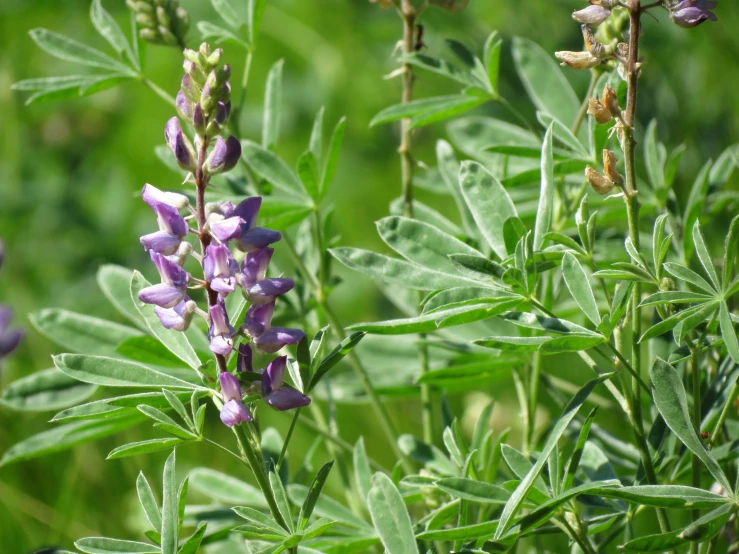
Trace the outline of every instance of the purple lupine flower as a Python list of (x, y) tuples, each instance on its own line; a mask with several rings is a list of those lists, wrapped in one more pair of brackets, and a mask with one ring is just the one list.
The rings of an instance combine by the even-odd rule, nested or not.
[(226, 242), (235, 238), (237, 247), (244, 252), (253, 252), (280, 240), (282, 236), (280, 232), (254, 226), (261, 206), (262, 197), (250, 197), (235, 206), (231, 212), (224, 211), (222, 220), (211, 225), (211, 232), (222, 242)]
[(177, 330), (182, 332), (188, 329), (196, 309), (196, 304), (186, 294), (182, 300), (172, 308), (163, 308), (158, 306), (154, 306), (154, 310), (164, 328)]
[(260, 281), (247, 289), (244, 289), (244, 294), (253, 305), (267, 304), (274, 301), (276, 297), (289, 292), (294, 286), (294, 281), (289, 278), (268, 278)]
[(139, 292), (138, 297), (141, 302), (149, 304), (154, 304), (163, 308), (173, 308), (181, 302), (185, 296), (186, 290), (191, 276), (181, 267), (164, 256), (155, 252), (151, 252), (151, 258), (156, 266), (161, 278), (161, 283), (144, 288)]
[(284, 384), (284, 375), (286, 367), (287, 356), (280, 356), (272, 361), (263, 372), (262, 377), (262, 394), (265, 402), (275, 409), (280, 411), (284, 411), (296, 408), (304, 407), (310, 404), (311, 399), (295, 389)]
[(174, 206), (168, 204), (157, 202), (152, 206), (157, 216), (158, 225), (160, 230), (157, 232), (142, 236), (140, 240), (146, 251), (152, 251), (163, 254), (167, 256), (174, 254), (178, 249), (183, 240), (187, 235), (189, 228), (186, 220), (182, 217)]
[(598, 5), (591, 5), (572, 14), (573, 19), (579, 23), (594, 26), (598, 26), (606, 20), (611, 14), (611, 10)]
[(241, 145), (238, 139), (231, 135), (224, 141), (221, 137), (217, 137), (215, 145), (211, 153), (206, 161), (206, 170), (212, 175), (227, 172), (234, 168), (238, 162), (242, 152)]
[(246, 331), (253, 340), (254, 345), (258, 351), (270, 354), (275, 353), (285, 346), (299, 343), (305, 335), (301, 330), (281, 327), (272, 327), (271, 323), (274, 311), (275, 301), (270, 302), (262, 305), (254, 304), (247, 310), (245, 321), (245, 327)]
[[(0, 360), (13, 352), (19, 345), (24, 336), (24, 332), (18, 329), (11, 330), (9, 328), (13, 315), (12, 309), (0, 305)], [(0, 242), (0, 249), (2, 249), (2, 245)]]
[(236, 282), (235, 274), (238, 270), (238, 263), (232, 258), (230, 250), (225, 245), (209, 245), (206, 250), (206, 255), (203, 261), (203, 267), (206, 280), (209, 282), (211, 288), (219, 293), (224, 297), (235, 290)]
[(141, 194), (142, 199), (154, 210), (157, 204), (167, 204), (179, 210), (184, 209), (190, 206), (189, 198), (185, 195), (177, 193), (163, 191), (150, 184), (145, 184)]
[(178, 118), (175, 116), (168, 121), (165, 127), (165, 139), (169, 148), (174, 155), (179, 166), (184, 170), (191, 171), (195, 170), (195, 155), (191, 145), (183, 132)]
[(670, 8), (670, 17), (678, 26), (686, 28), (692, 28), (708, 20), (717, 21), (717, 16), (709, 10), (717, 7), (717, 0), (673, 0)]
[(214, 353), (226, 356), (233, 350), (232, 339), (235, 332), (229, 321), (224, 302), (219, 299), (219, 303), (209, 307), (209, 313), (211, 322), (209, 332), (210, 348)]
[(275, 249), (263, 248), (247, 254), (242, 263), (241, 272), (235, 276), (243, 290), (245, 297), (254, 304), (267, 304), (277, 297), (290, 291), (294, 286), (294, 280), (286, 278), (266, 278), (266, 271)]
[(223, 423), (229, 427), (245, 422), (251, 421), (252, 417), (249, 411), (241, 401), (242, 395), (240, 384), (237, 378), (228, 372), (222, 372), (219, 377), (221, 388), (221, 394), (224, 404), (220, 413), (220, 417)]
[(188, 99), (184, 92), (181, 90), (176, 94), (175, 104), (176, 110), (180, 117), (187, 120), (191, 120), (193, 113), (193, 105), (192, 101)]
[(252, 361), (253, 357), (252, 349), (248, 343), (241, 343), (238, 348), (237, 365), (237, 372), (254, 372)]

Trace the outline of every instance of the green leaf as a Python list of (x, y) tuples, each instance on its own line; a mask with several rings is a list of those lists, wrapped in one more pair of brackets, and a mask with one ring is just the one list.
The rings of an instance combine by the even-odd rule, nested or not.
[(309, 386), (308, 391), (312, 390), (320, 381), (331, 368), (332, 368), (355, 348), (358, 343), (364, 338), (365, 332), (355, 332), (346, 338), (330, 353), (317, 365)]
[(562, 261), (562, 271), (567, 287), (578, 305), (585, 315), (596, 327), (600, 325), (601, 319), (592, 289), (588, 280), (587, 276), (579, 262), (573, 254), (566, 252)]
[(510, 307), (514, 307), (525, 300), (523, 297), (492, 288), (482, 287), (457, 287), (434, 294), (423, 303), (423, 313), (429, 313), (444, 309), (473, 304), (486, 304), (497, 305), (504, 303)]
[(315, 117), (309, 141), (309, 150), (315, 157), (319, 164), (321, 162), (323, 154), (323, 128), (324, 122), (325, 108), (323, 105), (317, 113)]
[(39, 371), (10, 383), (0, 394), (0, 403), (12, 409), (22, 411), (48, 411), (57, 410), (80, 403), (89, 397), (96, 391), (97, 387), (81, 383), (65, 375), (56, 368), (52, 368), (45, 370)]
[(364, 502), (366, 503), (369, 491), (372, 485), (371, 481), (372, 477), (369, 461), (364, 443), (364, 438), (360, 437), (354, 447), (353, 454), (353, 462), (354, 474), (357, 488)]
[(321, 494), (322, 489), (329, 474), (334, 462), (332, 461), (323, 466), (319, 471), (311, 484), (306, 498), (302, 505), (298, 519), (298, 530), (304, 530), (306, 527), (315, 507), (317, 501)]
[(138, 60), (132, 51), (125, 35), (120, 27), (109, 13), (102, 7), (101, 0), (93, 0), (90, 9), (90, 17), (93, 24), (99, 33), (107, 40), (120, 56), (125, 55), (134, 67), (138, 69)]
[(449, 256), (459, 272), (477, 281), (488, 282), (492, 280), (501, 280), (507, 269), (496, 262), (477, 255), (473, 256), (461, 254), (455, 254)]
[(97, 281), (100, 288), (104, 294), (114, 307), (123, 315), (142, 329), (147, 329), (145, 321), (134, 305), (130, 300), (130, 285), (134, 272), (127, 268), (116, 265), (103, 265), (98, 269), (97, 276)]
[(498, 84), (499, 78), (500, 55), (503, 41), (498, 36), (498, 31), (493, 31), (489, 36), (484, 46), (483, 55), (483, 59), (490, 85), (494, 98), (498, 98), (499, 94), (499, 88)]
[[(371, 526), (365, 521), (355, 514), (345, 506), (325, 495), (323, 495), (318, 498), (314, 508), (314, 512), (321, 517), (325, 517), (340, 522), (353, 528), (357, 528), (366, 531), (372, 531)], [(303, 485), (293, 484), (288, 486), (288, 493), (291, 500), (295, 505), (300, 506), (305, 502), (308, 496), (309, 489)]]
[(436, 486), (453, 497), (475, 502), (502, 505), (506, 503), (511, 496), (509, 492), (503, 488), (499, 486), (471, 479), (454, 477), (437, 480)]
[(339, 262), (349, 268), (374, 278), (401, 285), (405, 287), (421, 290), (438, 290), (457, 286), (466, 281), (474, 285), (474, 281), (461, 277), (422, 267), (416, 264), (390, 257), (366, 250), (346, 247), (341, 247), (328, 250)]
[(57, 58), (79, 64), (107, 69), (128, 74), (132, 74), (131, 70), (121, 63), (101, 52), (77, 41), (43, 28), (37, 28), (29, 31), (31, 37), (41, 49)]
[(426, 223), (405, 217), (391, 216), (379, 220), (376, 225), (380, 236), (386, 244), (406, 259), (422, 266), (454, 275), (458, 274), (457, 268), (449, 258), (450, 255), (463, 254), (482, 257), (482, 253), (452, 236), (445, 233)]
[(56, 367), (69, 376), (83, 382), (105, 386), (120, 387), (167, 387), (177, 389), (203, 389), (200, 386), (178, 379), (137, 363), (107, 357), (72, 354), (63, 354), (52, 357)]
[(566, 158), (579, 158), (581, 161), (590, 160), (592, 156), (583, 145), (579, 139), (573, 134), (571, 130), (560, 121), (549, 114), (542, 112), (537, 112), (537, 117), (542, 124), (546, 127), (552, 126), (553, 130), (553, 135), (556, 140), (571, 151), (565, 151), (559, 150), (557, 154), (561, 155), (566, 152)]
[(688, 407), (686, 393), (681, 379), (676, 370), (670, 365), (658, 357), (652, 368), (651, 374), (654, 403), (668, 426), (686, 447), (699, 458), (721, 486), (729, 493), (733, 490), (720, 466), (706, 449), (704, 443), (698, 435), (693, 425)]
[(471, 73), (461, 70), (452, 64), (443, 60), (434, 58), (421, 54), (412, 54), (400, 58), (401, 62), (410, 64), (433, 72), (448, 78), (466, 86), (482, 88), (484, 84), (474, 77)]
[(162, 525), (161, 528), (161, 538), (162, 554), (176, 554), (178, 542), (178, 511), (177, 486), (175, 469), (176, 453), (174, 449), (172, 453), (164, 464), (163, 479)]
[[(414, 209), (414, 219), (421, 222), (428, 224), (442, 232), (450, 235), (461, 236), (465, 233), (458, 226), (436, 210), (421, 202), (414, 199), (413, 207)], [(400, 216), (404, 216), (404, 202), (401, 196), (391, 201), (389, 209), (391, 215)]]
[(663, 161), (660, 156), (659, 147), (660, 145), (656, 138), (657, 120), (653, 119), (650, 123), (646, 131), (645, 150), (645, 160), (650, 181), (654, 190), (664, 189), (666, 185), (663, 165)]
[(489, 319), (511, 308), (505, 304), (491, 307), (488, 303), (481, 305), (471, 305), (437, 311), (416, 317), (400, 319), (371, 323), (359, 323), (350, 326), (346, 329), (362, 331), (373, 334), (388, 335), (398, 335), (430, 332), (447, 327)]
[(300, 180), (307, 194), (317, 203), (320, 201), (320, 194), (319, 187), (320, 185), (318, 171), (318, 161), (315, 155), (310, 151), (306, 151), (301, 156), (298, 161), (297, 169)]
[(441, 450), (435, 446), (426, 443), (409, 434), (405, 434), (398, 438), (398, 445), (400, 449), (405, 455), (427, 467), (428, 469), (440, 474), (451, 476), (457, 475), (457, 469)]
[(207, 529), (207, 522), (200, 522), (195, 531), (186, 541), (178, 551), (177, 554), (197, 554), (197, 553), (204, 538), (205, 533)]
[(703, 235), (701, 231), (699, 220), (696, 220), (692, 230), (693, 243), (699, 259), (715, 290), (721, 290), (721, 284), (717, 273), (715, 269), (709, 252), (705, 243)]
[(721, 301), (719, 309), (719, 322), (722, 336), (724, 343), (731, 358), (737, 363), (739, 363), (739, 341), (731, 319), (726, 301)]
[(228, 0), (211, 0), (212, 5), (220, 17), (235, 30), (239, 30), (245, 23), (237, 12)]
[(368, 506), (374, 526), (388, 554), (405, 554), (418, 553), (410, 517), (400, 493), (388, 476), (377, 472), (373, 477), (373, 485), (368, 495)]
[(552, 216), (554, 208), (554, 199), (555, 187), (553, 169), (552, 138), (554, 126), (550, 125), (545, 135), (542, 151), (541, 164), (542, 179), (533, 240), (533, 248), (536, 252), (542, 249), (546, 235), (551, 229)]
[(334, 128), (331, 139), (327, 156), (322, 175), (320, 187), (320, 199), (323, 199), (329, 188), (334, 178), (338, 164), (339, 157), (345, 128), (346, 118), (342, 117)]
[(528, 337), (506, 336), (497, 336), (473, 340), (473, 343), (484, 347), (513, 352), (536, 352), (542, 344), (552, 339), (549, 337)]
[(141, 417), (128, 417), (112, 418), (90, 422), (84, 421), (69, 423), (38, 434), (17, 443), (8, 449), (0, 460), (0, 467), (15, 462), (28, 460), (41, 456), (66, 450), (74, 446), (117, 433), (141, 422)]
[(417, 128), (450, 118), (470, 110), (485, 102), (487, 98), (462, 94), (457, 94), (416, 100), (391, 106), (380, 111), (370, 122), (370, 126), (388, 123), (407, 118), (412, 118), (411, 128)]
[(157, 338), (146, 335), (134, 337), (125, 340), (119, 344), (115, 351), (119, 354), (129, 359), (143, 364), (171, 368), (182, 368), (182, 361), (168, 350)]
[(283, 537), (287, 537), (288, 533), (269, 516), (253, 508), (241, 506), (241, 507), (231, 508), (236, 514), (258, 526), (263, 527)]
[(563, 480), (561, 490), (566, 491), (570, 489), (573, 485), (580, 461), (582, 457), (592, 424), (599, 408), (596, 406), (590, 413), (581, 428), (574, 450), (567, 463)]
[(734, 217), (729, 227), (729, 231), (726, 238), (723, 264), (724, 268), (723, 279), (723, 288), (724, 292), (728, 291), (730, 287), (732, 272), (739, 250), (739, 215)]
[(206, 21), (199, 21), (197, 24), (197, 28), (201, 35), (203, 40), (214, 39), (217, 44), (227, 40), (232, 40), (248, 48), (248, 43), (242, 39), (236, 34), (225, 28)]
[(704, 303), (713, 299), (714, 297), (699, 293), (676, 291), (671, 291), (669, 292), (659, 292), (649, 296), (641, 302), (640, 307), (644, 307), (669, 304), (700, 303)]
[(267, 76), (265, 92), (265, 99), (264, 116), (262, 134), (262, 148), (269, 150), (275, 150), (279, 138), (280, 126), (280, 116), (282, 100), (282, 75), (284, 60), (280, 59), (271, 67)]
[(163, 552), (160, 548), (154, 545), (138, 542), (98, 537), (82, 538), (75, 543), (75, 547), (82, 552), (89, 554), (158, 554)]
[(708, 196), (709, 178), (712, 162), (709, 160), (701, 169), (692, 187), (685, 210), (683, 218), (683, 252), (685, 260), (689, 260), (693, 252), (694, 245), (691, 233), (686, 231), (693, 229), (694, 224), (698, 219), (702, 211), (705, 204), (705, 200)]
[(162, 525), (160, 508), (157, 502), (153, 492), (147, 480), (141, 471), (137, 478), (136, 487), (139, 500), (142, 506), (147, 519), (155, 531), (161, 532)]
[(645, 485), (637, 486), (592, 490), (592, 494), (608, 498), (614, 498), (642, 505), (678, 509), (696, 509), (713, 508), (719, 505), (730, 503), (732, 501), (726, 497), (697, 488), (679, 485)]
[(472, 215), (465, 201), (459, 186), (458, 174), (460, 166), (454, 154), (454, 152), (450, 144), (443, 140), (439, 140), (436, 144), (436, 153), (439, 172), (448, 190), (454, 199), (456, 205), (464, 228), (467, 234), (472, 237), (477, 237), (478, 235)]
[(212, 469), (201, 467), (190, 471), (189, 480), (191, 486), (200, 493), (219, 502), (232, 505), (246, 505), (256, 507), (263, 507), (267, 506), (261, 491), (245, 482)]
[(664, 264), (665, 270), (672, 275), (680, 280), (688, 282), (696, 286), (712, 296), (715, 296), (717, 291), (701, 276), (688, 268), (679, 264), (668, 262)]
[(614, 374), (606, 374), (592, 380), (582, 387), (565, 408), (563, 413), (554, 425), (538, 459), (532, 468), (516, 489), (505, 506), (501, 515), (499, 524), (495, 533), (495, 539), (500, 539), (523, 502), (529, 490), (540, 473), (546, 461), (554, 449), (558, 441), (576, 415), (582, 405), (596, 386), (612, 376)]
[(275, 471), (269, 471), (269, 480), (274, 497), (279, 510), (285, 521), (287, 523), (288, 531), (293, 532), (295, 531), (290, 506), (286, 492), (280, 477)]
[(571, 334), (601, 336), (590, 331), (585, 328), (563, 319), (553, 318), (522, 312), (512, 312), (503, 316), (503, 319), (517, 326), (542, 331), (563, 334)]
[(684, 321), (690, 320), (694, 323), (691, 328), (703, 321), (710, 314), (718, 308), (719, 301), (714, 301), (698, 305), (678, 312), (649, 328), (642, 336), (639, 340), (640, 343), (665, 333), (675, 328)]
[(462, 193), (475, 220), (487, 242), (496, 254), (502, 259), (508, 255), (503, 237), (503, 226), (506, 220), (512, 217), (517, 217), (516, 209), (510, 197), (499, 181), (480, 164), (470, 161), (462, 163), (459, 175), (459, 181)]
[(546, 354), (555, 354), (569, 352), (577, 352), (587, 350), (596, 346), (604, 342), (605, 338), (601, 336), (595, 336), (590, 334), (584, 335), (570, 334), (568, 335), (554, 338), (547, 341), (539, 347), (539, 351)]
[(513, 43), (513, 56), (517, 71), (529, 96), (539, 110), (549, 114), (568, 126), (574, 125), (580, 105), (579, 101), (571, 86), (551, 54), (529, 39), (514, 36)]
[(260, 28), (267, 1), (268, 0), (248, 0), (248, 26), (251, 45), (255, 44)]
[(130, 297), (134, 305), (146, 323), (147, 327), (156, 338), (160, 340), (162, 344), (176, 356), (192, 368), (196, 370), (202, 365), (187, 337), (185, 333), (179, 332), (172, 329), (165, 329), (156, 314), (152, 305), (146, 304), (142, 305), (138, 299), (139, 292), (144, 288), (150, 285), (138, 271), (134, 271), (130, 285)]
[(154, 426), (162, 429), (171, 434), (184, 440), (195, 439), (197, 436), (185, 429), (164, 413), (158, 409), (147, 405), (138, 406), (138, 410), (145, 415), (156, 422)]
[[(511, 470), (519, 479), (523, 480), (531, 471), (534, 466), (528, 457), (511, 446), (507, 444), (501, 444), (501, 455)], [(550, 496), (549, 490), (542, 476), (538, 476), (533, 483), (533, 487), (546, 497)]]
[(183, 439), (174, 437), (160, 439), (154, 439), (130, 443), (118, 447), (114, 449), (107, 455), (106, 459), (109, 460), (152, 453), (171, 449), (183, 443)]
[(242, 141), (243, 158), (249, 166), (257, 175), (277, 188), (289, 194), (293, 195), (297, 194), (298, 198), (305, 198), (302, 185), (299, 180), (284, 162), (273, 153), (259, 145), (250, 141)]
[(31, 321), (38, 331), (61, 346), (71, 351), (81, 353), (107, 355), (114, 353), (118, 345), (127, 339), (143, 335), (138, 330), (108, 321), (60, 309), (47, 309), (28, 315)]

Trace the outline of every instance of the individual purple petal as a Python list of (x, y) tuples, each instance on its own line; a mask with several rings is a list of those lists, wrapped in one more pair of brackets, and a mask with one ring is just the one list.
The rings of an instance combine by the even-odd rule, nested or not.
[(695, 27), (707, 20), (717, 21), (717, 18), (715, 14), (707, 10), (696, 7), (690, 7), (674, 12), (671, 15), (672, 20), (679, 26), (685, 28), (690, 28)]
[(182, 194), (162, 191), (150, 184), (145, 184), (142, 190), (141, 197), (153, 210), (157, 204), (166, 204), (172, 206), (178, 210), (183, 209), (189, 206), (189, 201), (188, 197)]
[(179, 288), (185, 289), (189, 283), (190, 277), (188, 273), (181, 267), (164, 256), (155, 253), (151, 253), (151, 257), (157, 268), (163, 282)]
[(275, 353), (285, 346), (299, 343), (305, 335), (302, 331), (295, 329), (276, 327), (271, 327), (263, 332), (260, 336), (254, 338), (254, 343), (258, 350), (264, 353), (272, 354)]
[(224, 298), (235, 290), (237, 283), (235, 277), (231, 277), (227, 278), (214, 278), (210, 283), (211, 288), (215, 291), (221, 294)]
[(181, 90), (190, 100), (195, 101), (199, 97), (200, 93), (191, 76), (189, 73), (185, 73), (181, 81)]
[(210, 244), (206, 250), (206, 255), (203, 261), (203, 267), (206, 280), (210, 281), (217, 277), (227, 277), (233, 274), (234, 266), (230, 250), (226, 246), (220, 245), (216, 245)]
[(285, 386), (275, 391), (264, 397), (265, 402), (278, 411), (285, 411), (297, 408), (301, 408), (307, 406), (311, 403), (311, 399), (293, 388)]
[(242, 393), (239, 381), (235, 376), (227, 372), (222, 372), (219, 377), (221, 392), (224, 402), (227, 402), (231, 400), (236, 400), (240, 401), (242, 397)]
[(193, 107), (193, 103), (187, 98), (184, 92), (181, 90), (176, 94), (175, 104), (176, 110), (180, 117), (189, 120), (192, 116)]
[(155, 205), (154, 210), (157, 215), (157, 220), (160, 230), (168, 232), (170, 234), (183, 238), (188, 234), (189, 227), (185, 219), (179, 213), (175, 207), (164, 203), (159, 203)]
[(286, 367), (287, 356), (279, 356), (269, 363), (262, 375), (262, 393), (264, 397), (276, 390), (280, 389), (284, 382), (284, 375)]
[(187, 170), (194, 168), (193, 157), (188, 144), (182, 131), (180, 123), (176, 116), (168, 121), (165, 127), (165, 139), (168, 146), (174, 155), (177, 162), (180, 167)]
[(252, 252), (266, 247), (282, 239), (282, 235), (280, 232), (264, 228), (254, 227), (236, 238), (236, 247), (245, 252)]
[(210, 155), (206, 161), (207, 171), (211, 174), (216, 174), (229, 171), (235, 167), (242, 153), (240, 142), (234, 136), (230, 136), (224, 141), (221, 137), (217, 137), (215, 145)]
[(242, 263), (241, 270), (242, 286), (246, 288), (251, 286), (264, 279), (265, 279), (268, 267), (274, 252), (273, 248), (264, 248), (247, 253)]
[(261, 281), (244, 291), (247, 297), (253, 304), (264, 304), (273, 301), (278, 296), (289, 292), (294, 286), (294, 280), (287, 278), (268, 278)]
[(10, 354), (18, 347), (24, 336), (24, 332), (20, 330), (14, 330), (0, 334), (0, 359)]
[(251, 421), (252, 417), (247, 408), (239, 401), (235, 400), (231, 400), (226, 402), (221, 410), (220, 415), (221, 420), (226, 426), (230, 427), (245, 422)]
[(180, 237), (174, 236), (165, 231), (159, 231), (141, 237), (140, 240), (146, 251), (153, 251), (168, 256), (173, 255), (177, 250), (182, 241)]
[(248, 334), (253, 337), (256, 337), (264, 333), (271, 325), (271, 321), (273, 316), (275, 305), (274, 301), (263, 305), (252, 305), (247, 310), (245, 318), (245, 324)]
[(138, 299), (142, 302), (148, 304), (154, 304), (163, 308), (172, 308), (178, 304), (184, 297), (184, 291), (171, 285), (165, 283), (161, 283), (147, 287), (141, 290), (138, 295)]
[(253, 366), (252, 361), (253, 355), (251, 347), (248, 343), (243, 343), (238, 347), (237, 366), (237, 372), (253, 372)]
[(245, 230), (248, 230), (254, 227), (258, 216), (262, 201), (262, 197), (256, 196), (254, 197), (248, 197), (237, 205), (233, 210), (233, 214), (242, 218), (245, 223)]
[(215, 353), (220, 355), (225, 356), (229, 355), (233, 349), (230, 339), (224, 336), (215, 336), (210, 340), (209, 345), (210, 350)]
[(182, 130), (180, 122), (177, 117), (170, 118), (165, 126), (165, 139), (168, 146), (170, 150), (174, 152), (176, 148), (176, 144), (177, 136), (182, 134)]
[(234, 329), (230, 324), (224, 305), (220, 303), (209, 307), (209, 313), (211, 321), (210, 332), (212, 336), (225, 335), (230, 337), (234, 333)]
[(182, 301), (172, 308), (162, 308), (155, 305), (154, 310), (164, 328), (169, 329), (173, 329), (181, 332), (188, 329), (195, 311), (196, 305), (189, 297), (185, 296)]
[(194, 106), (192, 120), (193, 126), (198, 132), (200, 134), (204, 131), (205, 127), (205, 117), (202, 108), (201, 103), (197, 102)]
[(237, 216), (234, 216), (211, 224), (210, 227), (211, 232), (220, 242), (225, 243), (241, 235), (242, 231), (242, 227), (245, 223), (243, 219)]

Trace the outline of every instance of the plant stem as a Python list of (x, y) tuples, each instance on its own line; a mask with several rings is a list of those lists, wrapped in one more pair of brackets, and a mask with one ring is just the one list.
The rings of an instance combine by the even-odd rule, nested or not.
[(279, 509), (271, 487), (267, 473), (265, 469), (262, 457), (256, 451), (252, 442), (246, 433), (245, 424), (240, 424), (233, 427), (242, 456), (250, 467), (267, 502), (270, 512), (277, 523), (290, 533), (290, 529), (282, 514)]
[[(401, 142), (398, 150), (401, 161), (401, 184), (404, 216), (408, 218), (414, 218), (413, 197), (413, 170), (411, 118), (403, 118), (401, 122)], [(414, 37), (415, 33), (417, 13), (411, 0), (401, 0), (399, 12), (403, 21), (403, 33), (402, 50), (404, 55), (408, 56), (414, 53), (415, 49)], [(426, 382), (420, 385), (423, 438), (424, 442), (432, 444), (434, 439), (433, 418), (433, 406), (431, 396), (431, 388)], [(412, 65), (408, 63), (403, 63), (403, 74), (402, 104), (409, 104), (413, 99), (414, 74)], [(428, 348), (425, 342), (426, 334), (420, 334), (419, 359), (422, 376), (429, 371), (429, 363)], [(419, 304), (421, 299), (419, 295)]]
[(729, 413), (729, 412), (739, 396), (739, 380), (734, 383), (714, 429), (708, 442), (708, 449), (712, 448), (715, 443), (722, 428), (725, 420)]
[(588, 109), (590, 98), (592, 97), (598, 78), (598, 72), (594, 69), (592, 69), (590, 82), (584, 99), (572, 128), (572, 133), (576, 136), (579, 131)]
[(302, 408), (297, 408), (295, 412), (289, 428), (275, 468), (278, 473), (281, 467), (281, 466), (286, 454), (288, 445), (290, 441), (295, 427), (299, 418)]

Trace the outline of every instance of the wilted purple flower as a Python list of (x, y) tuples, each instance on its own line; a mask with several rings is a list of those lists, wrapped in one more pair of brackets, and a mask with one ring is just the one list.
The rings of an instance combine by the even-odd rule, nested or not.
[(169, 329), (173, 329), (179, 331), (186, 331), (189, 327), (196, 309), (196, 304), (186, 294), (181, 301), (172, 308), (163, 308), (155, 305), (154, 310), (164, 328)]
[(283, 411), (306, 406), (310, 404), (311, 399), (298, 391), (288, 386), (284, 385), (284, 376), (287, 358), (286, 356), (280, 356), (272, 361), (267, 367), (262, 375), (262, 394), (265, 401), (276, 410)]
[(220, 413), (220, 417), (223, 423), (229, 427), (252, 420), (251, 414), (241, 401), (242, 395), (240, 384), (237, 378), (228, 372), (222, 372), (219, 377), (221, 388), (221, 394), (224, 404)]
[(224, 355), (228, 355), (232, 350), (232, 338), (235, 333), (234, 329), (229, 322), (224, 303), (220, 300), (218, 304), (209, 307), (209, 313), (211, 322), (209, 331), (210, 349), (217, 354)]
[(235, 167), (238, 162), (242, 152), (241, 145), (238, 139), (231, 135), (224, 141), (221, 137), (217, 137), (215, 145), (211, 153), (206, 161), (205, 168), (208, 173), (213, 175), (229, 171)]
[(675, 23), (681, 27), (687, 28), (691, 28), (696, 26), (707, 20), (716, 21), (717, 17), (711, 10), (717, 6), (717, 0), (674, 0), (670, 6), (670, 16)]
[(611, 10), (605, 8), (597, 5), (591, 5), (572, 14), (573, 19), (579, 23), (593, 26), (597, 26), (604, 22), (611, 14)]
[(218, 292), (224, 297), (235, 290), (236, 284), (236, 279), (234, 275), (238, 270), (238, 263), (232, 258), (230, 250), (225, 245), (209, 245), (206, 250), (206, 255), (203, 261), (203, 266), (205, 277), (212, 289)]
[(254, 304), (247, 309), (245, 320), (245, 328), (250, 337), (252, 337), (254, 346), (261, 352), (266, 353), (275, 353), (285, 346), (299, 343), (301, 339), (305, 336), (303, 332), (297, 329), (286, 328), (282, 327), (272, 327), (271, 323), (274, 311), (275, 303), (273, 299), (270, 303), (260, 305)]
[(174, 155), (179, 166), (184, 170), (191, 171), (195, 170), (195, 155), (191, 144), (182, 131), (179, 119), (175, 116), (168, 121), (165, 127), (165, 139), (168, 146)]
[(150, 257), (156, 266), (161, 278), (162, 282), (158, 284), (147, 287), (141, 290), (138, 295), (139, 301), (150, 304), (154, 304), (163, 308), (173, 308), (183, 300), (191, 276), (181, 267), (164, 256), (158, 253), (152, 252)]
[[(11, 309), (4, 306), (0, 306), (0, 360), (13, 352), (19, 345), (24, 335), (23, 331), (17, 329), (15, 330), (10, 330), (9, 327), (13, 314)], [(0, 249), (2, 246), (0, 242)]]

